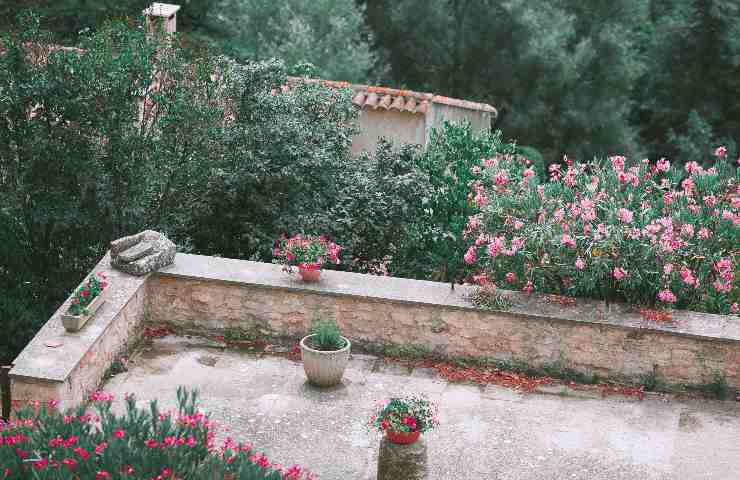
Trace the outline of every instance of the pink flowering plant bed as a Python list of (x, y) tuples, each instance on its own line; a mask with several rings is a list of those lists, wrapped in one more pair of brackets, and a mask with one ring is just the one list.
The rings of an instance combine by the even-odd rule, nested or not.
[(371, 416), (368, 427), (372, 430), (387, 434), (389, 438), (394, 434), (408, 435), (413, 433), (417, 438), (419, 434), (424, 433), (436, 428), (439, 424), (437, 404), (422, 396), (416, 395), (411, 395), (406, 397), (394, 398), (386, 401), (378, 402), (376, 412)]
[[(549, 181), (541, 185), (525, 157), (506, 152), (482, 161), (471, 184), (470, 201), (477, 206), (477, 213), (470, 217), (464, 233), (471, 243), (464, 257), (466, 262), (480, 271), (474, 278), (479, 283), (515, 290), (623, 301), (659, 311), (674, 307), (722, 314), (737, 313), (740, 296), (738, 261), (740, 254), (740, 166), (729, 161), (726, 149), (720, 147), (714, 153), (714, 165), (705, 169), (693, 161), (682, 168), (673, 167), (667, 160), (630, 162), (625, 157), (615, 156), (603, 161), (580, 163), (567, 160), (549, 167)], [(666, 318), (653, 314), (650, 318)]]
[(154, 401), (147, 410), (137, 408), (133, 397), (126, 398), (126, 413), (120, 416), (111, 411), (112, 396), (101, 392), (94, 393), (90, 398), (97, 414), (89, 414), (88, 405), (63, 413), (56, 410), (54, 402), (43, 404), (36, 403), (19, 411), (15, 419), (9, 424), (0, 424), (0, 478), (21, 480), (30, 479), (74, 479), (97, 480), (120, 479), (183, 480), (189, 479), (230, 480), (308, 480), (315, 477), (300, 466), (285, 467), (271, 462), (262, 454), (255, 452), (249, 444), (238, 444), (228, 438), (220, 447), (214, 444), (214, 428), (208, 416), (198, 411), (196, 393), (178, 389), (178, 410), (170, 412), (161, 412)]
[(273, 251), (273, 256), (275, 262), (283, 265), (284, 270), (290, 273), (293, 267), (297, 267), (302, 270), (320, 270), (325, 263), (340, 264), (340, 258), (339, 257), (342, 247), (331, 241), (326, 236), (303, 236), (298, 234), (288, 238), (283, 238), (278, 241)]

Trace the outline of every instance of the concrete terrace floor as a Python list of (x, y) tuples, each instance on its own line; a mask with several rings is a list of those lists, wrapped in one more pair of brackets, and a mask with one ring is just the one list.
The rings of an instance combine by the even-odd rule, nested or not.
[(176, 387), (182, 385), (201, 390), (201, 405), (219, 425), (230, 427), (226, 434), (241, 441), (250, 441), (274, 461), (284, 464), (300, 463), (312, 469), (320, 479), (375, 480), (379, 437), (363, 428), (375, 401), (403, 393), (425, 393), (440, 404), (441, 427), (426, 436), (429, 456), (429, 480), (505, 479), (632, 480), (737, 480), (740, 476), (740, 403), (649, 398), (642, 402), (619, 399), (591, 399), (534, 393), (523, 393), (507, 388), (446, 383), (426, 369), (413, 370), (366, 355), (354, 355), (342, 386), (329, 390), (317, 390), (306, 383), (301, 364), (279, 356), (262, 356), (226, 349), (205, 338), (165, 337), (141, 348), (131, 359), (129, 370), (110, 379), (104, 389), (116, 394), (118, 406), (125, 393), (135, 393), (142, 405), (155, 397), (163, 408), (174, 407)]

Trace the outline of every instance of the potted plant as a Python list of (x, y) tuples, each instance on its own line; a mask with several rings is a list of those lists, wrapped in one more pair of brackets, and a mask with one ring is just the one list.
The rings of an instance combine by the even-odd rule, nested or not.
[(370, 420), (369, 427), (385, 434), (388, 440), (394, 444), (405, 445), (412, 444), (417, 441), (420, 435), (438, 426), (438, 406), (422, 396), (411, 395), (406, 397), (392, 398), (387, 401), (378, 403), (377, 410)]
[(332, 320), (317, 320), (313, 325), (310, 334), (302, 339), (300, 343), (301, 355), (305, 372), (311, 384), (321, 387), (327, 387), (336, 385), (340, 383), (349, 360), (351, 344), (347, 338), (343, 337), (337, 324)]
[(91, 276), (87, 281), (74, 292), (70, 305), (66, 313), (62, 314), (62, 322), (65, 329), (70, 332), (75, 332), (81, 329), (85, 324), (97, 311), (105, 301), (108, 284), (106, 277), (103, 273), (99, 273)]
[(276, 262), (284, 265), (283, 269), (291, 274), (293, 266), (298, 267), (298, 272), (304, 282), (319, 282), (322, 265), (328, 260), (335, 264), (340, 264), (339, 254), (342, 249), (339, 245), (330, 241), (324, 236), (302, 236), (298, 234), (292, 237), (281, 239), (273, 252)]

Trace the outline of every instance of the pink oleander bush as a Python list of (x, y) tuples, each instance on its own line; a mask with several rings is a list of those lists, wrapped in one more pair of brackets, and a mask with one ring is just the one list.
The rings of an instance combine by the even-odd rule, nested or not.
[(296, 266), (303, 269), (310, 270), (314, 270), (321, 269), (324, 264), (328, 261), (335, 264), (341, 263), (339, 257), (342, 247), (331, 241), (325, 236), (303, 236), (298, 234), (288, 238), (283, 238), (279, 240), (273, 250), (273, 262), (282, 264), (285, 270), (289, 272), (292, 266)]
[(219, 448), (214, 445), (214, 427), (208, 416), (198, 411), (196, 393), (178, 389), (178, 411), (160, 412), (156, 402), (151, 403), (149, 409), (137, 409), (134, 397), (126, 397), (126, 414), (119, 416), (111, 411), (112, 395), (97, 391), (90, 397), (97, 414), (90, 414), (87, 405), (65, 413), (57, 411), (55, 403), (42, 404), (36, 403), (20, 411), (16, 419), (7, 424), (0, 424), (0, 478), (21, 480), (30, 479), (64, 479), (105, 480), (111, 479), (166, 480), (206, 479), (211, 480), (312, 480), (313, 474), (298, 466), (286, 467), (270, 462), (263, 454), (255, 452), (249, 444), (238, 444), (227, 438)]
[(565, 165), (554, 164), (549, 167), (549, 180), (542, 185), (524, 156), (504, 152), (473, 167), (476, 178), (471, 184), (470, 201), (477, 206), (477, 213), (469, 217), (465, 233), (471, 245), (464, 255), (465, 262), (480, 269), (474, 281), (509, 289), (626, 301), (633, 304), (683, 308), (716, 313), (737, 313), (740, 296), (738, 265), (740, 254), (740, 165), (729, 161), (725, 148), (715, 150), (716, 163), (710, 168), (704, 169), (695, 162), (687, 163), (683, 169), (672, 167), (665, 158), (653, 163), (647, 160), (631, 163), (621, 155), (585, 164), (566, 160)]

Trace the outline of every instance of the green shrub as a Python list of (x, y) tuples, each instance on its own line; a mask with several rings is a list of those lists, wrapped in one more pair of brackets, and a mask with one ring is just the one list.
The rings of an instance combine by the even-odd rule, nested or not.
[[(279, 60), (241, 65), (225, 58), (201, 55), (175, 40), (161, 56), (155, 53), (160, 45), (137, 26), (115, 21), (80, 39), (85, 51), (56, 50), (49, 48), (36, 16), (23, 16), (16, 32), (1, 36), (4, 51), (0, 59), (0, 279), (0, 314), (4, 327), (13, 333), (0, 342), (2, 359), (11, 360), (106, 251), (109, 241), (148, 228), (162, 231), (192, 252), (269, 261), (273, 242), (281, 233), (299, 231), (305, 219), (328, 212), (335, 204), (347, 164), (356, 114), (349, 92), (330, 89), (320, 84), (301, 84), (284, 92), (285, 68)], [(148, 91), (144, 116), (140, 110), (143, 91)], [(167, 82), (154, 83), (155, 73)]]
[[(344, 248), (343, 257), (347, 262), (347, 268), (359, 272), (386, 273), (391, 262), (398, 261), (399, 255), (406, 254), (410, 227), (422, 215), (423, 201), (430, 188), (429, 180), (415, 167), (415, 157), (418, 153), (417, 146), (405, 145), (395, 148), (390, 142), (380, 141), (373, 156), (365, 154), (358, 158), (349, 160), (342, 168), (334, 204), (328, 214), (314, 214), (305, 221), (321, 231), (330, 232), (332, 238), (340, 239)], [(414, 252), (418, 257), (424, 252)]]
[(405, 277), (420, 278), (456, 283), (466, 278), (473, 271), (463, 261), (459, 254), (465, 247), (464, 230), (469, 216), (474, 213), (475, 207), (469, 196), (469, 185), (475, 178), (472, 168), (479, 166), (480, 158), (486, 158), (511, 147), (502, 143), (500, 132), (494, 133), (485, 132), (475, 133), (469, 123), (457, 124), (446, 122), (441, 129), (433, 131), (426, 149), (415, 158), (416, 167), (429, 183), (429, 188), (416, 192), (422, 202), (421, 212), (415, 218), (410, 218), (402, 248), (396, 253), (389, 267), (392, 274)]

